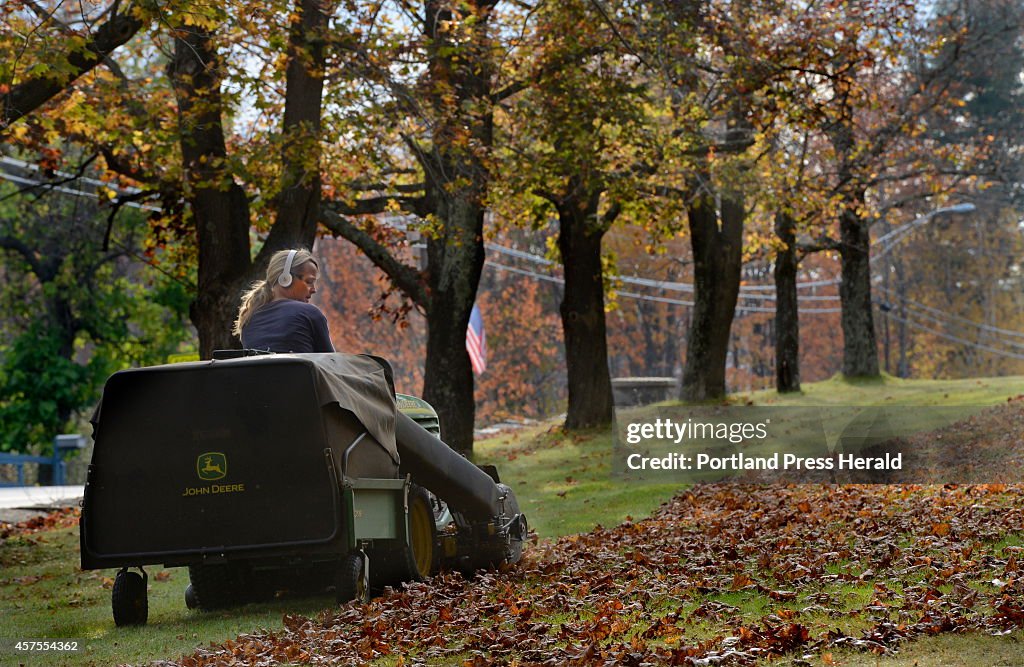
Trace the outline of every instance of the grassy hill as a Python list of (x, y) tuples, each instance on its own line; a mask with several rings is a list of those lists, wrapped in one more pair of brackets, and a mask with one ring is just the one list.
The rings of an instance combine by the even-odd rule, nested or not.
[[(631, 517), (646, 517), (679, 488), (678, 484), (626, 484), (612, 477), (613, 440), (610, 432), (599, 431), (564, 435), (556, 423), (551, 422), (476, 443), (477, 460), (497, 465), (503, 479), (512, 486), (538, 535), (545, 538), (587, 531), (597, 525), (613, 526)], [(887, 406), (947, 408), (950, 415), (967, 417), (1024, 394), (1024, 377), (987, 378), (958, 380), (905, 380), (884, 376), (876, 380), (846, 380), (838, 376), (824, 382), (805, 384), (801, 393), (780, 395), (772, 390), (729, 396), (730, 406), (805, 407)], [(619, 422), (633, 418), (650, 420), (681, 404), (672, 402), (650, 406), (619, 410)], [(928, 419), (946, 417), (945, 410), (917, 412), (906, 410), (906, 419), (920, 419), (919, 430), (946, 426), (943, 422), (928, 423)], [(980, 442), (1005, 438), (1005, 425), (993, 419), (985, 431), (974, 434)]]

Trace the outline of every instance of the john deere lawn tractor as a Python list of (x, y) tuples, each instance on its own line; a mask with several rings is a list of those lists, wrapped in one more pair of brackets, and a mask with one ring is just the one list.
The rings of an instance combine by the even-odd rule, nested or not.
[(441, 441), (436, 412), (422, 399), (395, 393), (390, 366), (378, 357), (334, 354), (249, 355), (235, 352), (227, 358), (127, 370), (110, 377), (93, 420), (95, 446), (86, 484), (81, 525), (82, 569), (118, 568), (111, 598), (116, 625), (145, 624), (148, 613), (145, 566), (188, 567), (191, 583), (184, 596), (189, 607), (213, 609), (271, 597), (277, 590), (324, 590), (333, 585), (339, 600), (368, 599), (372, 589), (425, 578), (443, 566), (469, 570), (519, 561), (528, 525), (509, 486), (502, 484), (494, 467), (478, 467)]

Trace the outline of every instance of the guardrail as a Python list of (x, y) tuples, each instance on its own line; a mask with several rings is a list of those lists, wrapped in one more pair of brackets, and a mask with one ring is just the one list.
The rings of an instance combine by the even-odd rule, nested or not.
[(50, 456), (41, 456), (17, 454), (0, 453), (0, 465), (12, 465), (16, 467), (17, 475), (17, 482), (0, 481), (0, 487), (10, 487), (25, 486), (25, 473), (24, 466), (28, 464), (51, 465), (53, 473), (52, 484), (56, 486), (61, 486), (65, 485), (66, 465), (63, 459), (65, 454), (70, 451), (84, 449), (86, 442), (85, 437), (77, 434), (65, 434), (56, 436), (54, 443), (54, 454)]
[(678, 381), (673, 377), (622, 377), (611, 379), (613, 395), (616, 406), (621, 407), (646, 405), (675, 398), (678, 390)]

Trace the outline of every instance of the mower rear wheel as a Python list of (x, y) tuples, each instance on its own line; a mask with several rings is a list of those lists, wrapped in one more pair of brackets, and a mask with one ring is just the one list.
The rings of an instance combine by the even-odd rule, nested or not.
[(409, 492), (409, 524), (410, 560), (409, 567), (412, 580), (420, 581), (436, 573), (438, 560), (435, 553), (436, 539), (436, 527), (433, 509), (427, 489), (416, 485), (412, 485)]
[(148, 619), (148, 603), (145, 579), (138, 573), (122, 569), (115, 577), (111, 595), (113, 616), (116, 626), (120, 627), (132, 625), (144, 625)]
[(365, 557), (363, 553), (357, 551), (347, 554), (342, 560), (336, 574), (336, 596), (338, 604), (343, 604), (353, 600), (361, 603), (367, 603), (370, 599), (370, 586), (365, 565)]

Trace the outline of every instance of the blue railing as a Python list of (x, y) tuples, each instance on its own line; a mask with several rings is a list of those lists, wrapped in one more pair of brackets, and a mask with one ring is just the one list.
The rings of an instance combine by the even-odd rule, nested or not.
[(52, 485), (57, 486), (65, 486), (66, 465), (63, 459), (65, 453), (72, 450), (81, 449), (85, 446), (85, 437), (78, 435), (57, 435), (54, 444), (54, 454), (50, 456), (40, 456), (4, 453), (0, 453), (0, 465), (14, 465), (17, 473), (17, 481), (11, 482), (0, 480), (0, 487), (25, 486), (25, 474), (24, 465), (29, 464), (48, 465), (52, 466)]

